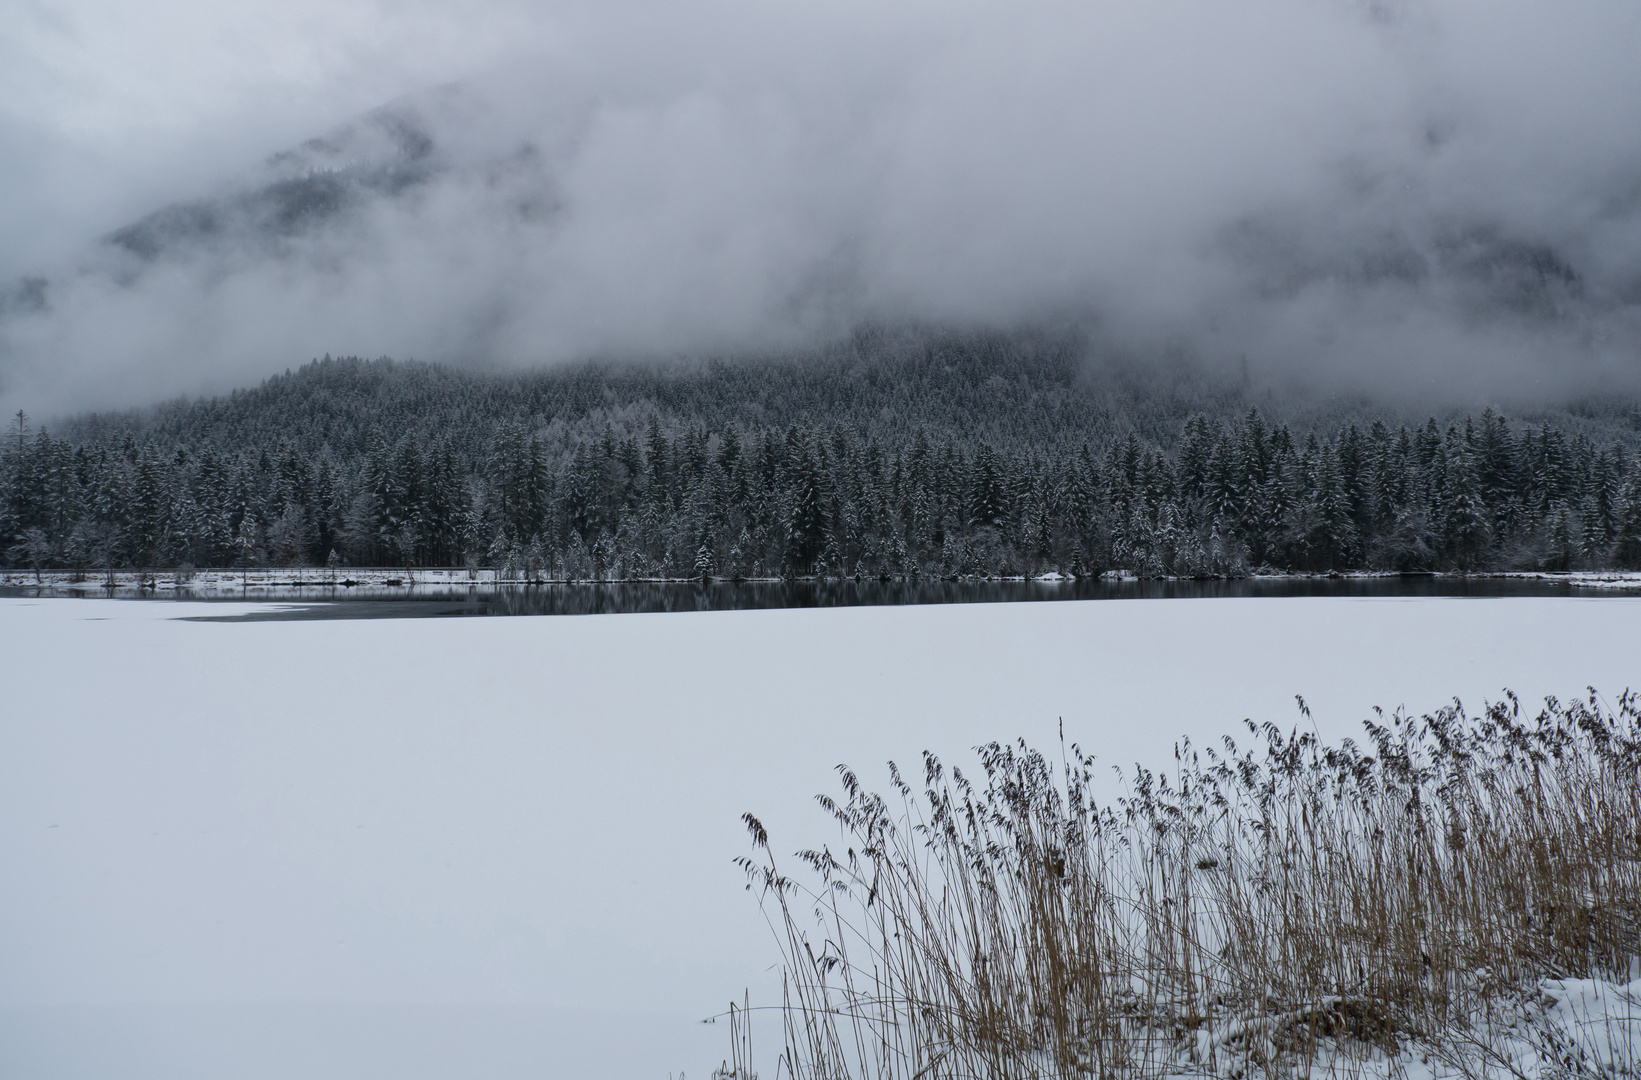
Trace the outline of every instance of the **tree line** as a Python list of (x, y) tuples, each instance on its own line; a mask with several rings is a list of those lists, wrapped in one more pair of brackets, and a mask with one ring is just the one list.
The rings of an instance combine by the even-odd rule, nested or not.
[(211, 438), (189, 438), (186, 426), (80, 422), (82, 438), (56, 437), (17, 414), (0, 451), (0, 557), (7, 568), (62, 569), (332, 565), (494, 567), (511, 576), (550, 579), (639, 579), (699, 577), (1089, 575), (1119, 569), (1142, 575), (1234, 575), (1262, 571), (1641, 568), (1641, 471), (1633, 453), (1549, 423), (1515, 424), (1488, 408), (1477, 417), (1394, 427), (1379, 419), (1301, 435), (1252, 407), (1234, 418), (1191, 414), (1168, 439), (1102, 429), (1033, 442), (1029, 425), (1011, 438), (984, 424), (879, 432), (853, 418), (764, 425), (741, 418), (718, 425), (649, 411), (647, 422), (610, 414), (570, 431), (540, 417), (473, 415), (460, 429), (430, 432), (380, 415), (360, 440), (292, 436), (231, 444), (232, 423), (215, 422)]

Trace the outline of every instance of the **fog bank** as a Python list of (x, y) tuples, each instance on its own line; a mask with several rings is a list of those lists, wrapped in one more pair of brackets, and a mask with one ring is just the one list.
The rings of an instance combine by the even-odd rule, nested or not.
[(246, 5), (221, 13), (186, 0), (139, 23), (91, 3), (32, 7), (0, 43), (0, 265), (0, 400), (41, 414), (232, 388), (328, 351), (515, 367), (583, 357), (784, 351), (835, 339), (863, 323), (998, 327), (1078, 325), (1104, 354), (1242, 364), (1264, 377), (1410, 397), (1548, 398), (1641, 384), (1641, 12), (1631, 5), (1329, 0), (1091, 2), (830, 4), (821, 9), (748, 3), (492, 4), (461, 20), (422, 4)]

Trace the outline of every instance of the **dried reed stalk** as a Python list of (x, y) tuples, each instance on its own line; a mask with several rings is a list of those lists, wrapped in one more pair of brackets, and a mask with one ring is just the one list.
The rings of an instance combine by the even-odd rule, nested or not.
[(1363, 741), (1326, 746), (1314, 734), (1249, 724), (1253, 747), (1178, 745), (1171, 773), (1135, 769), (1122, 796), (1103, 806), (1094, 799), (1094, 759), (1073, 744), (1054, 762), (1023, 744), (979, 747), (980, 779), (925, 755), (920, 792), (891, 764), (891, 795), (875, 794), (841, 766), (842, 799), (819, 798), (840, 829), (838, 846), (798, 853), (802, 877), (788, 876), (771, 851), (762, 824), (746, 815), (760, 857), (739, 860), (765, 898), (785, 959), (785, 1046), (777, 1071), (798, 1080), (953, 1078), (1143, 1078), (1190, 1072), (1240, 1076), (1354, 1072), (1446, 1031), (1474, 1032), (1505, 998), (1546, 977), (1620, 976), (1641, 956), (1641, 707), (1630, 693), (1610, 708), (1592, 691), (1587, 700), (1547, 705), (1528, 721), (1514, 695), (1471, 718), (1458, 703), (1425, 717), (1377, 715)]

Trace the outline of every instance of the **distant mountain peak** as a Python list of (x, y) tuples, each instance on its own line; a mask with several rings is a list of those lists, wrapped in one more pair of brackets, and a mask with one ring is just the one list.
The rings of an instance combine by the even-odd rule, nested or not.
[(145, 262), (222, 245), (267, 251), (290, 239), (320, 229), (370, 199), (395, 198), (428, 182), (440, 169), (432, 127), (414, 101), (406, 99), (375, 110), (355, 121), (268, 158), (261, 172), (223, 195), (173, 203), (105, 236), (103, 244)]

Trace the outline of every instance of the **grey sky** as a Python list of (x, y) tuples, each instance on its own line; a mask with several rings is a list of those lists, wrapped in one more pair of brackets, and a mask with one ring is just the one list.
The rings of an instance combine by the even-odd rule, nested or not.
[[(1519, 396), (1637, 385), (1641, 362), (1641, 7), (1621, 2), (1238, 0), (956, 2), (479, 4), (170, 1), (162, 5), (2, 0), (0, 63), (0, 399), (41, 413), (231, 388), (329, 351), (518, 366), (580, 357), (798, 347), (869, 321), (1005, 326), (1076, 321), (1111, 348), (1140, 357), (1171, 351), (1374, 391)], [(259, 193), (333, 174), (346, 197), (335, 209), (275, 229)], [(107, 243), (109, 234), (171, 204), (214, 207), (209, 229), (153, 218), (135, 246)], [(405, 130), (430, 143), (407, 158)]]

